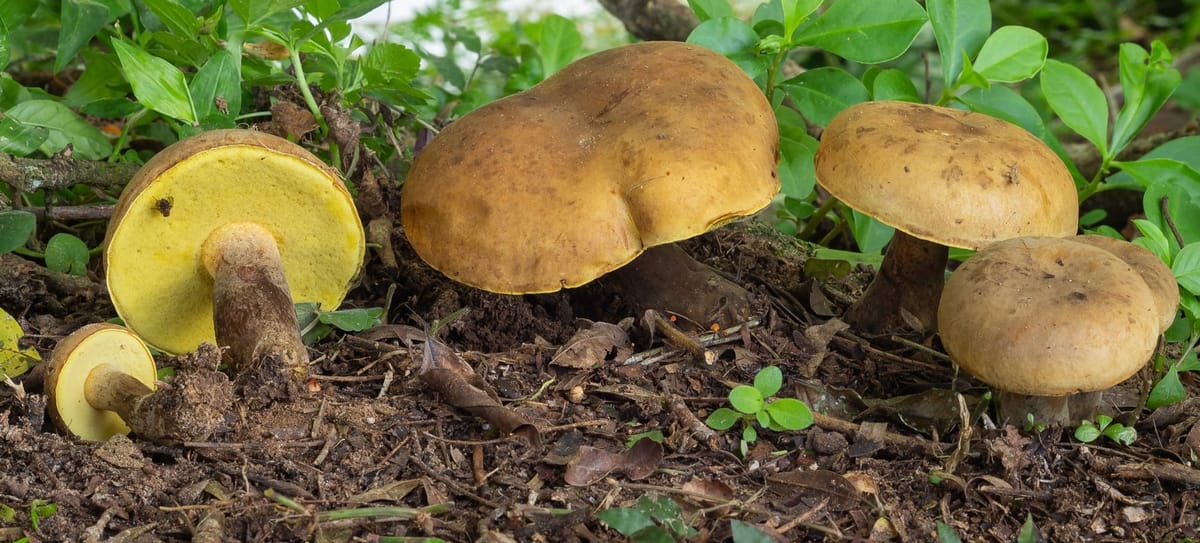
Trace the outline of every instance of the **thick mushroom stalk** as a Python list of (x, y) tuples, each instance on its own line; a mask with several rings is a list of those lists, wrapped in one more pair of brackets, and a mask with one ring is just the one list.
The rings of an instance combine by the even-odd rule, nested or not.
[[(947, 283), (939, 306), (939, 333), (947, 353), (964, 370), (1000, 391), (997, 411), (1002, 420), (1019, 425), (1028, 413), (1041, 424), (1064, 425), (1090, 417), (1090, 411), (1098, 402), (1100, 393), (1134, 374), (1147, 363), (1156, 346), (1162, 320), (1159, 302), (1141, 275), (1125, 261), (1106, 250), (1068, 238), (1027, 237), (997, 242), (979, 251), (954, 272)], [(1081, 393), (1093, 393), (1087, 402), (1071, 402)]]
[[(197, 373), (189, 366), (179, 368), (170, 388), (158, 389), (155, 362), (146, 345), (126, 328), (109, 324), (93, 324), (81, 328), (58, 343), (50, 358), (46, 387), (51, 418), (59, 429), (90, 441), (103, 441), (116, 434), (134, 433), (147, 439), (198, 440), (208, 438), (222, 422), (224, 412), (232, 401), (227, 379), (215, 370), (215, 362)], [(209, 353), (213, 362), (220, 358), (210, 345)], [(202, 397), (204, 401), (197, 401), (192, 395)]]
[(610, 274), (617, 282), (622, 293), (638, 310), (653, 309), (679, 314), (703, 329), (715, 324), (724, 328), (751, 319), (754, 314), (753, 296), (750, 292), (722, 276), (715, 270), (691, 257), (677, 243), (649, 248), (634, 260)]
[(848, 310), (846, 319), (863, 331), (878, 332), (911, 324), (905, 313), (915, 318), (922, 332), (936, 329), (938, 299), (945, 272), (947, 247), (978, 249), (996, 241), (1023, 236), (1069, 236), (1077, 231), (1078, 199), (1074, 181), (1060, 158), (1041, 140), (1017, 126), (983, 114), (930, 105), (888, 101), (858, 103), (840, 112), (825, 128), (815, 158), (816, 180), (842, 203), (897, 229), (879, 274), (862, 299)]
[(267, 229), (254, 223), (231, 223), (215, 230), (204, 244), (202, 257), (206, 269), (213, 278), (213, 309), (216, 338), (219, 344), (228, 347), (232, 374), (243, 375), (254, 362), (264, 366), (255, 369), (263, 376), (278, 375), (284, 384), (302, 383), (308, 375), (309, 356), (302, 339), (276, 240)]

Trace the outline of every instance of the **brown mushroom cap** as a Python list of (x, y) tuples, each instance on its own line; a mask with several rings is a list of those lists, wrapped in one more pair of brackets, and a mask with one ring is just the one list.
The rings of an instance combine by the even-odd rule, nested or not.
[(701, 47), (679, 42), (647, 42), (620, 47), (582, 58), (531, 89), (485, 105), (445, 128), (416, 158), (402, 190), (402, 225), (414, 249), (427, 263), (459, 282), (499, 293), (551, 292), (584, 284), (631, 261), (646, 248), (695, 236), (734, 218), (754, 213), (767, 205), (781, 186), (777, 177), (778, 133), (773, 111), (757, 85), (727, 58)]
[(275, 239), (294, 302), (317, 302), (327, 309), (337, 308), (360, 269), (365, 247), (363, 230), (350, 195), (334, 171), (306, 150), (281, 138), (248, 130), (216, 130), (185, 139), (159, 152), (141, 168), (122, 193), (106, 234), (104, 261), (108, 288), (117, 312), (129, 327), (151, 344), (169, 353), (189, 352), (205, 341), (214, 343), (213, 280), (204, 267), (203, 248), (213, 232), (230, 223), (252, 223), (266, 229)]
[(1075, 184), (1061, 159), (1039, 139), (1017, 126), (983, 114), (930, 105), (891, 101), (859, 103), (840, 112), (824, 130), (815, 160), (816, 176), (821, 185), (845, 204), (913, 236), (942, 245), (976, 249), (995, 241), (1022, 236), (1070, 236), (1077, 232), (1078, 200)]
[(1173, 323), (1177, 315), (1180, 302), (1180, 294), (1176, 279), (1170, 268), (1151, 251), (1133, 243), (1099, 235), (1082, 235), (1071, 238), (1076, 241), (1099, 247), (1121, 258), (1142, 276), (1155, 298), (1160, 318), (1160, 331), (1165, 332)]
[(59, 429), (92, 441), (103, 441), (116, 434), (126, 434), (131, 430), (116, 412), (95, 407), (88, 400), (87, 391), (90, 387), (93, 395), (120, 395), (117, 391), (106, 390), (120, 385), (105, 379), (104, 374), (108, 372), (130, 376), (151, 391), (156, 388), (157, 370), (153, 357), (143, 342), (128, 329), (115, 325), (102, 323), (84, 326), (59, 342), (51, 354), (45, 385), (51, 419)]
[(952, 274), (945, 287), (938, 312), (939, 332), (946, 351), (958, 365), (984, 382), (1005, 391), (1034, 396), (1059, 396), (1106, 389), (1136, 373), (1149, 359), (1156, 347), (1160, 318), (1153, 293), (1135, 270), (1108, 251), (1066, 238), (1027, 237), (998, 242), (978, 251)]

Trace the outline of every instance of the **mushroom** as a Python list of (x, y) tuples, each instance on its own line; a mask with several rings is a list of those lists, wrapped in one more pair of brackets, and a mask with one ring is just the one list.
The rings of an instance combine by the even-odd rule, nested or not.
[(618, 277), (628, 298), (654, 294), (654, 302), (634, 301), (634, 305), (674, 311), (708, 326), (723, 302), (740, 307), (723, 314), (748, 312), (749, 293), (694, 261), (671, 243), (698, 235), (767, 206), (777, 191), (778, 131), (772, 110), (758, 86), (727, 58), (699, 46), (676, 42), (646, 42), (616, 48), (582, 58), (530, 89), (483, 106), (448, 126), (416, 157), (401, 192), (402, 225), (413, 248), (422, 259), (457, 282), (501, 294), (545, 293), (580, 286), (638, 259), (634, 278)]
[(1165, 332), (1174, 322), (1177, 316), (1180, 302), (1179, 288), (1172, 270), (1150, 250), (1127, 241), (1099, 235), (1079, 235), (1071, 239), (1106, 250), (1124, 261), (1140, 274), (1151, 290), (1156, 302), (1160, 319), (1160, 332)]
[(125, 421), (135, 417), (145, 399), (156, 391), (157, 370), (153, 357), (144, 343), (128, 329), (113, 324), (91, 324), (81, 328), (59, 342), (50, 356), (45, 387), (51, 419), (59, 429), (89, 441), (103, 441), (116, 434), (127, 434), (130, 430)]
[(177, 142), (158, 153), (141, 168), (122, 193), (106, 234), (104, 258), (107, 284), (116, 311), (129, 327), (152, 345), (168, 353), (185, 353), (208, 341), (227, 348), (228, 363), (236, 376), (252, 366), (270, 395), (280, 388), (285, 395), (296, 393), (308, 373), (309, 356), (299, 333), (293, 302), (316, 302), (326, 308), (337, 308), (360, 269), (364, 253), (364, 233), (350, 194), (334, 171), (304, 149), (281, 138), (248, 130), (214, 130)]
[(938, 312), (939, 333), (946, 352), (964, 370), (1000, 391), (998, 409), (1001, 421), (1021, 422), (1028, 412), (1041, 424), (1064, 424), (1081, 417), (1069, 410), (1071, 396), (1081, 392), (1103, 391), (1133, 375), (1146, 364), (1155, 349), (1162, 321), (1155, 295), (1139, 273), (1111, 252), (1070, 238), (1026, 237), (997, 242), (984, 248), (961, 265), (947, 280)]
[(948, 247), (976, 249), (996, 241), (1022, 236), (1070, 236), (1077, 231), (1078, 199), (1073, 179), (1061, 159), (1038, 138), (1014, 125), (983, 114), (930, 105), (890, 101), (860, 103), (843, 110), (824, 129), (814, 162), (818, 183), (843, 203), (897, 229), (876, 277), (861, 298), (847, 309), (845, 320), (866, 331), (880, 331), (905, 325), (904, 311), (912, 315), (925, 330), (935, 330), (938, 301), (945, 279)]

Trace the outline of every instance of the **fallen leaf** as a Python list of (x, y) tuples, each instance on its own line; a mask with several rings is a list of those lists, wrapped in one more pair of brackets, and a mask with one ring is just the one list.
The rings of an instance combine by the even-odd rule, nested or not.
[(409, 479), (405, 480), (396, 481), (379, 486), (350, 497), (348, 501), (352, 503), (362, 504), (372, 502), (399, 502), (415, 489), (421, 486), (422, 482), (420, 479)]
[(583, 320), (589, 326), (579, 329), (555, 354), (549, 363), (555, 365), (580, 369), (589, 369), (607, 361), (622, 362), (632, 354), (629, 337), (624, 329), (617, 325), (605, 322), (594, 322)]
[(630, 480), (639, 480), (652, 475), (662, 461), (663, 451), (661, 444), (649, 439), (641, 439), (631, 447), (619, 453), (615, 453), (589, 446), (581, 447), (577, 456), (568, 464), (564, 479), (569, 484), (576, 486), (585, 486), (594, 484), (613, 472), (622, 473)]
[(802, 506), (811, 507), (824, 500), (829, 499), (827, 507), (835, 511), (847, 510), (857, 505), (859, 494), (854, 484), (841, 475), (832, 471), (820, 469), (816, 470), (792, 470), (768, 476), (769, 490), (782, 499), (785, 506), (790, 507)]
[(516, 434), (522, 436), (532, 445), (536, 446), (540, 441), (540, 432), (514, 411), (501, 404), (489, 385), (453, 350), (434, 338), (426, 337), (422, 364), (417, 376), (440, 394), (446, 403), (484, 419), (505, 434)]

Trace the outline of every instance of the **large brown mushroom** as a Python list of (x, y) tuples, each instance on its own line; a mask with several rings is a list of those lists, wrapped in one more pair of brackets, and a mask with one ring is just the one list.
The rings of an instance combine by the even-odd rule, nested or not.
[(1147, 363), (1155, 349), (1162, 326), (1160, 302), (1137, 270), (1109, 251), (1069, 238), (1027, 237), (997, 242), (979, 251), (956, 270), (945, 285), (938, 316), (940, 338), (949, 356), (964, 370), (1000, 391), (999, 412), (1001, 420), (1020, 424), (1028, 413), (1042, 424), (1064, 424), (1090, 417), (1090, 413), (1071, 412), (1071, 397), (1082, 392), (1101, 392), (1132, 376)]
[(777, 177), (778, 135), (773, 112), (758, 86), (727, 58), (699, 46), (675, 42), (649, 42), (620, 47), (582, 58), (531, 89), (485, 105), (446, 127), (415, 159), (402, 191), (402, 225), (419, 257), (452, 279), (484, 290), (507, 294), (545, 293), (582, 285), (635, 261), (636, 275), (620, 277), (628, 297), (653, 297), (637, 304), (680, 313), (707, 326), (715, 318), (726, 326), (746, 312), (747, 292), (691, 260), (671, 243), (692, 237), (766, 207), (781, 186)]
[(909, 312), (927, 332), (935, 329), (938, 301), (945, 279), (948, 247), (976, 249), (996, 241), (1022, 236), (1070, 236), (1077, 231), (1078, 199), (1073, 179), (1060, 158), (1039, 139), (1017, 126), (983, 114), (930, 105), (889, 101), (860, 103), (843, 110), (824, 129), (815, 159), (817, 181), (841, 202), (897, 229), (878, 273), (862, 297), (846, 311), (846, 320), (866, 331), (879, 331), (904, 326), (903, 312)]
[(159, 152), (141, 168), (122, 193), (107, 232), (104, 256), (107, 284), (115, 308), (126, 324), (150, 344), (169, 353), (189, 352), (205, 341), (228, 348), (228, 359), (235, 376), (253, 367), (273, 396), (296, 393), (308, 374), (309, 357), (299, 333), (293, 302), (316, 302), (328, 310), (338, 307), (362, 265), (365, 238), (353, 201), (335, 172), (303, 148), (278, 137), (247, 130), (216, 130), (183, 140)]

